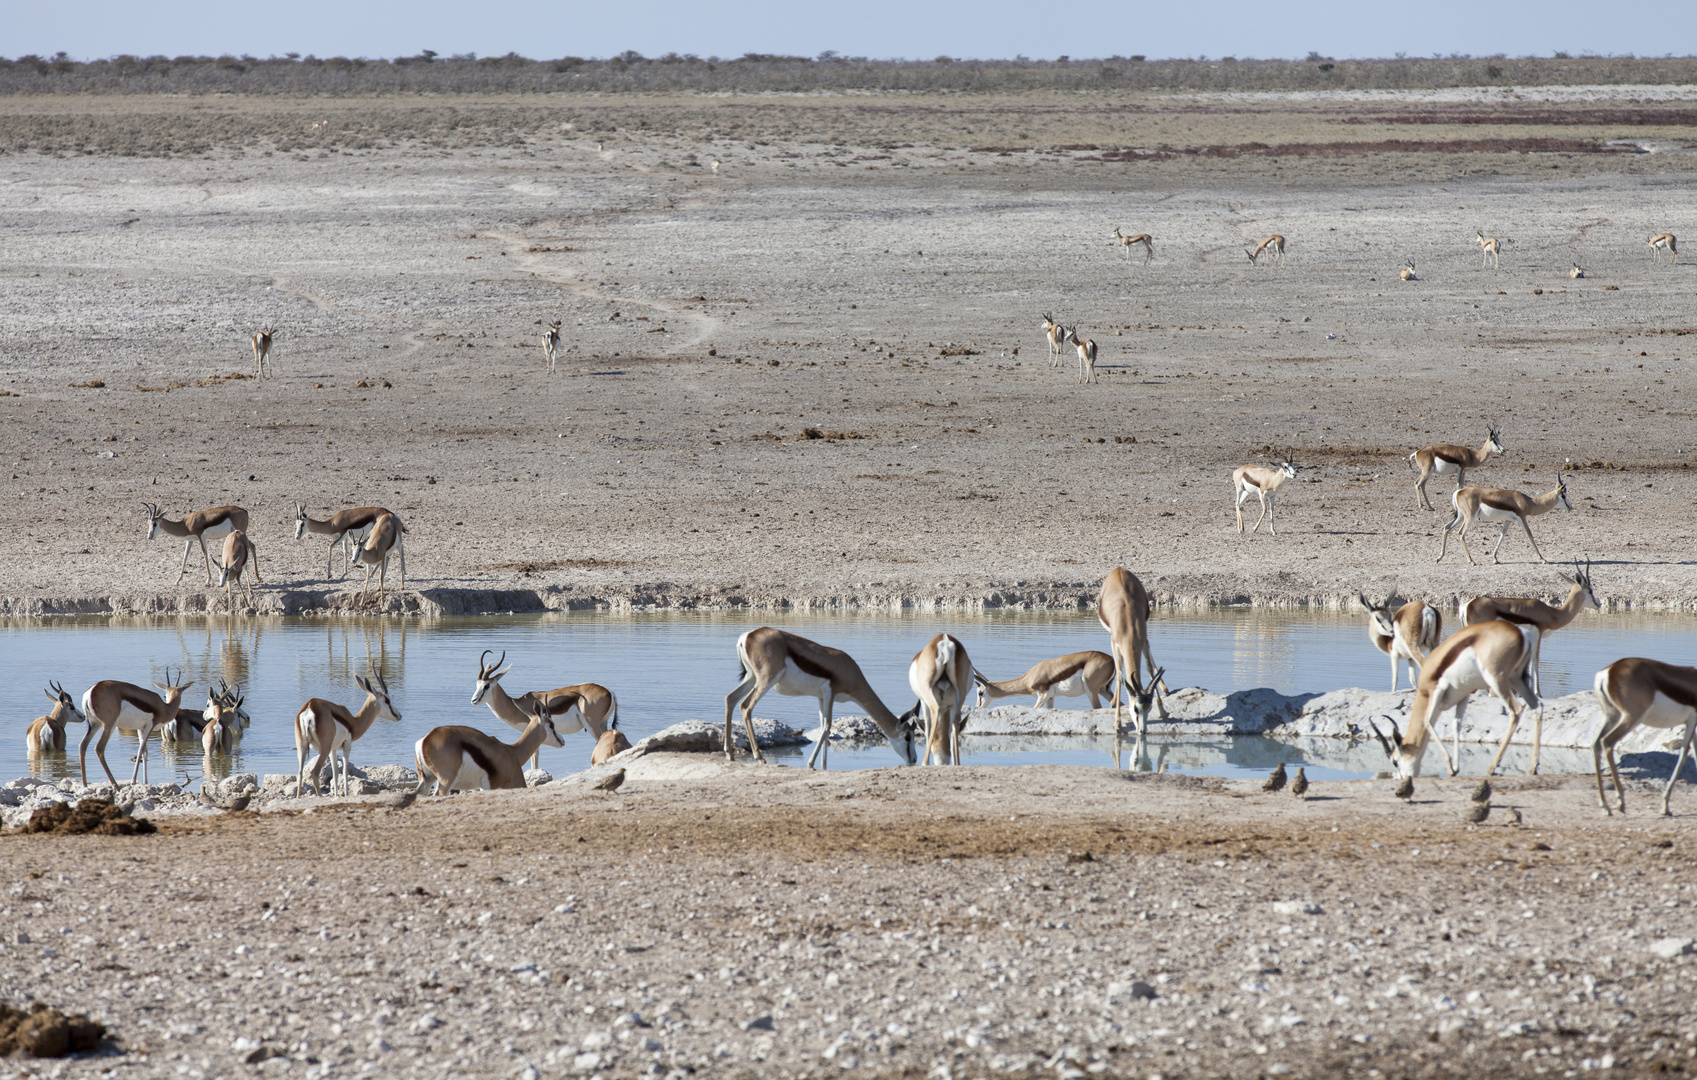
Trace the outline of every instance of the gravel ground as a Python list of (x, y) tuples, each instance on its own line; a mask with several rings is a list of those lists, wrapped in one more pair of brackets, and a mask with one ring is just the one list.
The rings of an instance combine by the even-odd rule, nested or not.
[(115, 1046), (67, 1075), (137, 1076), (364, 1075), (587, 1076), (668, 1075), (1138, 1076), (1561, 1076), (1612, 1066), (1620, 1076), (1697, 1069), (1693, 872), (1685, 823), (1654, 818), (1647, 790), (1628, 791), (1632, 817), (1601, 818), (1588, 780), (1502, 779), (1485, 825), (1463, 822), (1471, 782), (1423, 780), (1407, 806), (1382, 781), (1317, 784), (1305, 802), (1254, 785), (1077, 768), (891, 770), (826, 776), (734, 765), (706, 756), (656, 755), (634, 763), (616, 796), (568, 786), (456, 796), (395, 811), (369, 799), (297, 811), (158, 818), (160, 833), (141, 838), (13, 836), (0, 840), (1, 996), (85, 1009), (113, 1032)]

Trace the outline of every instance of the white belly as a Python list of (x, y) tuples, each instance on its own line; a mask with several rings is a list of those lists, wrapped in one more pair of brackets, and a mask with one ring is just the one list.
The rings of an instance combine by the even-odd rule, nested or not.
[(154, 714), (138, 709), (126, 701), (121, 704), (121, 708), (116, 723), (117, 728), (124, 730), (138, 730), (146, 726), (151, 726), (155, 723)]
[(578, 706), (574, 704), (564, 713), (554, 719), (555, 728), (557, 733), (562, 734), (574, 733), (584, 730), (585, 722), (582, 714)]
[(1519, 520), (1519, 515), (1511, 510), (1505, 510), (1481, 504), (1477, 513), (1477, 518), (1483, 521), (1498, 522), (1510, 522)]
[(234, 525), (228, 518), (226, 520), (218, 524), (205, 528), (201, 534), (203, 539), (209, 540), (222, 538), (234, 531)]
[(1683, 727), (1690, 719), (1695, 710), (1679, 704), (1658, 691), (1650, 707), (1640, 719), (1641, 724), (1659, 728)]
[(487, 774), (473, 762), (469, 755), (462, 753), (460, 768), (453, 782), (450, 786), (452, 790), (472, 790), (485, 788), (489, 786)]
[(1087, 692), (1087, 687), (1082, 669), (1067, 678), (1053, 684), (1049, 688), (1048, 697), (1077, 697), (1084, 696)]
[(1447, 474), (1459, 472), (1459, 466), (1454, 463), (1442, 458), (1434, 458), (1434, 462), (1432, 472), (1439, 474)]
[[(828, 680), (806, 673), (797, 666), (792, 659), (786, 658), (784, 671), (772, 689), (785, 696), (820, 697), (829, 683)], [(839, 701), (847, 700), (845, 695), (837, 694), (833, 699)]]

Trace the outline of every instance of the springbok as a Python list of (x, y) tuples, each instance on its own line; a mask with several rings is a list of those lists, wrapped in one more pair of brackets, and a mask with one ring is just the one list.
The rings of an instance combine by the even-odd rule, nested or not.
[(1493, 564), (1498, 562), (1497, 553), (1511, 524), (1517, 520), (1521, 523), (1537, 557), (1547, 564), (1530, 531), (1528, 518), (1546, 513), (1559, 506), (1571, 512), (1572, 506), (1566, 493), (1565, 480), (1558, 474), (1556, 488), (1542, 495), (1530, 496), (1514, 490), (1479, 487), (1459, 488), (1452, 497), (1455, 510), (1454, 516), (1443, 528), (1443, 538), (1438, 562), (1444, 557), (1450, 532), (1460, 523), (1459, 542), (1471, 565), (1474, 561), (1466, 544), (1466, 533), (1475, 519), (1503, 524), (1498, 539), (1490, 553)]
[(48, 713), (33, 720), (26, 730), (26, 753), (29, 758), (36, 758), (47, 752), (64, 753), (67, 745), (66, 725), (72, 721), (86, 723), (86, 718), (76, 707), (71, 696), (59, 683), (55, 682), (43, 691), (53, 706)]
[(548, 364), (548, 371), (551, 375), (555, 369), (556, 359), (560, 338), (561, 320), (554, 320), (542, 335), (543, 346)]
[[(377, 519), (392, 512), (380, 506), (371, 506), (345, 509), (332, 514), (326, 519), (321, 520), (310, 518), (304, 504), (297, 502), (295, 538), (298, 542), (308, 533), (331, 536), (327, 556), (327, 579), (333, 571), (333, 555), (340, 543), (344, 554), (344, 579), (349, 572), (351, 561), (350, 547), (362, 543)], [(403, 579), (405, 570), (405, 545), (406, 525), (400, 522), (401, 537), (396, 544)]]
[[(1568, 597), (1561, 605), (1555, 606), (1540, 600), (1525, 598), (1484, 596), (1475, 598), (1461, 607), (1460, 613), (1466, 626), (1498, 619), (1521, 625), (1531, 625), (1540, 631), (1540, 640), (1571, 623), (1579, 614), (1588, 609), (1600, 610), (1600, 605), (1594, 593), (1591, 577), (1589, 559), (1582, 570), (1576, 559)], [(1539, 670), (1535, 667), (1533, 671), (1533, 688), (1541, 693)]]
[(1415, 261), (1411, 258), (1406, 261), (1405, 266), (1398, 272), (1399, 279), (1405, 282), (1419, 280), (1415, 270)]
[(433, 794), (444, 797), (454, 790), (496, 789), (521, 789), (525, 787), (524, 765), (543, 744), (558, 747), (563, 744), (545, 707), (537, 703), (530, 722), (515, 744), (506, 744), (473, 728), (462, 726), (444, 726), (435, 728), (415, 744), (415, 765), (420, 780), (414, 794), (423, 793), (427, 785), (434, 784)]
[(1510, 714), (1510, 722), (1486, 775), (1494, 773), (1509, 745), (1525, 707), (1537, 711), (1531, 772), (1536, 774), (1541, 743), (1541, 704), (1529, 681), (1529, 672), (1536, 666), (1539, 640), (1537, 628), (1496, 621), (1465, 626), (1430, 652), (1423, 664), (1405, 735), (1390, 721), (1397, 747), (1394, 751), (1375, 725), (1370, 724), (1400, 778), (1411, 779), (1419, 775), (1421, 759), (1434, 734), (1436, 719), (1452, 707), (1455, 713), (1454, 761), (1439, 738), (1435, 740), (1451, 777), (1460, 770), (1459, 732), (1469, 696), (1478, 690), (1486, 690), (1503, 702)]
[(975, 668), (972, 674), (977, 687), (976, 706), (984, 709), (990, 701), (1011, 696), (1035, 695), (1034, 708), (1051, 708), (1055, 697), (1089, 697), (1092, 709), (1101, 709), (1100, 697), (1113, 681), (1115, 669), (1113, 658), (1109, 654), (1093, 650), (1073, 653), (1040, 662), (1017, 679), (992, 682)]
[(1482, 265), (1494, 265), (1495, 269), (1500, 270), (1500, 252), (1502, 247), (1511, 241), (1507, 239), (1489, 238), (1483, 236), (1482, 231), (1476, 231), (1477, 241), (1482, 248), (1483, 261)]
[(111, 680), (99, 681), (82, 696), (82, 711), (89, 726), (79, 745), (79, 761), (83, 786), (87, 787), (86, 757), (89, 744), (99, 730), (96, 756), (113, 787), (119, 786), (103, 753), (115, 730), (135, 730), (140, 742), (130, 784), (135, 784), (139, 773), (142, 783), (146, 784), (149, 740), (153, 731), (175, 721), (183, 692), (194, 682), (173, 683), (167, 667), (164, 684), (153, 684), (161, 693), (156, 693), (134, 684)]
[(817, 698), (821, 723), (820, 736), (807, 765), (812, 770), (817, 760), (827, 769), (833, 703), (852, 700), (864, 709), (905, 765), (916, 764), (912, 710), (899, 717), (886, 707), (873, 690), (856, 662), (845, 652), (772, 627), (760, 627), (739, 637), (736, 648), (741, 679), (725, 699), (724, 747), (727, 758), (734, 760), (732, 718), (739, 700), (751, 751), (755, 761), (766, 762), (755, 737), (751, 714), (756, 703), (770, 690), (786, 696)]
[(1663, 794), (1663, 816), (1671, 816), (1670, 801), (1672, 788), (1691, 749), (1697, 725), (1697, 668), (1673, 665), (1651, 659), (1625, 658), (1615, 662), (1596, 674), (1593, 687), (1605, 719), (1593, 744), (1594, 767), (1600, 803), (1607, 814), (1613, 816), (1603, 788), (1601, 759), (1605, 751), (1621, 814), (1625, 813), (1624, 788), (1619, 778), (1614, 747), (1639, 724), (1670, 730), (1684, 724), (1685, 731)]
[(1442, 615), (1434, 605), (1418, 601), (1409, 601), (1392, 613), (1389, 597), (1384, 603), (1375, 605), (1363, 594), (1357, 594), (1370, 616), (1369, 633), (1374, 646), (1391, 657), (1392, 692), (1396, 691), (1403, 662), (1408, 662), (1411, 688), (1417, 687), (1419, 674), (1427, 655), (1439, 642), (1442, 632)]
[(1153, 256), (1152, 243), (1152, 236), (1146, 233), (1134, 235), (1123, 235), (1120, 228), (1116, 226), (1114, 233), (1111, 239), (1123, 248), (1128, 262), (1131, 257), (1131, 248), (1136, 245), (1142, 245), (1145, 250), (1144, 264), (1148, 265), (1152, 260)]
[(1042, 316), (1044, 329), (1050, 347), (1050, 367), (1060, 366), (1062, 349), (1068, 336), (1068, 329), (1060, 323), (1054, 321), (1050, 315), (1046, 314)]
[(208, 586), (213, 584), (210, 555), (206, 545), (206, 538), (219, 539), (235, 531), (246, 531), (248, 527), (248, 512), (239, 506), (228, 505), (188, 514), (180, 521), (167, 520), (157, 504), (143, 502), (149, 518), (146, 540), (151, 540), (161, 533), (178, 538), (186, 538), (184, 554), (178, 580), (186, 574), (189, 554), (197, 540), (202, 548)]
[(242, 577), (251, 561), (253, 581), (245, 584), (250, 606), (253, 602), (253, 583), (261, 583), (259, 572), (257, 549), (244, 531), (236, 530), (227, 535), (223, 543), (222, 558), (218, 562), (220, 573), (218, 586), (225, 588), (233, 609), (233, 588), (243, 586)]
[(1585, 271), (1575, 262), (1571, 267), (1569, 274), (1570, 279), (1582, 279), (1586, 277)]
[[(560, 734), (576, 733), (587, 727), (599, 743), (607, 731), (617, 727), (617, 699), (610, 690), (598, 684), (588, 683), (546, 691), (530, 691), (515, 697), (509, 696), (499, 682), (509, 669), (503, 667), (505, 650), (493, 665), (486, 662), (489, 649), (481, 655), (471, 705), (486, 704), (498, 720), (521, 732), (528, 726), (530, 716), (539, 702), (546, 706)], [(540, 767), (539, 750), (531, 766)]]
[[(362, 737), (379, 718), (400, 723), (402, 716), (394, 706), (383, 675), (373, 672), (370, 678), (356, 676), (356, 684), (366, 692), (366, 698), (358, 712), (352, 712), (343, 705), (320, 698), (309, 699), (297, 712), (294, 725), (294, 735), (297, 754), (297, 795), (304, 795), (309, 778), (314, 794), (322, 794), (320, 779), (327, 756), (331, 767), (331, 788), (334, 793), (337, 782), (337, 758), (340, 757), (340, 795), (349, 795), (349, 755), (352, 743)], [(309, 770), (307, 763), (308, 754), (316, 754)]]
[(1670, 264), (1677, 264), (1677, 239), (1675, 235), (1670, 233), (1662, 233), (1651, 237), (1648, 243), (1649, 252), (1653, 261), (1658, 260), (1660, 251), (1667, 251), (1670, 255)]
[(1148, 709), (1137, 705), (1144, 694), (1140, 677), (1140, 665), (1146, 663), (1150, 673), (1149, 692), (1155, 694), (1155, 703), (1164, 722), (1168, 717), (1161, 694), (1170, 693), (1163, 680), (1164, 668), (1157, 668), (1150, 649), (1147, 622), (1152, 605), (1141, 581), (1123, 568), (1116, 567), (1106, 575), (1099, 594), (1098, 609), (1099, 622), (1110, 634), (1111, 654), (1115, 666), (1113, 693), (1116, 733), (1120, 730), (1121, 714), (1120, 692), (1125, 689), (1134, 708), (1134, 723), (1139, 736), (1145, 735)]
[(201, 740), (205, 754), (217, 753), (227, 755), (232, 754), (242, 729), (237, 713), (244, 699), (239, 696), (226, 698), (209, 694), (209, 709), (213, 714), (201, 732)]
[(1250, 495), (1258, 496), (1261, 512), (1251, 532), (1257, 532), (1263, 519), (1268, 522), (1270, 535), (1277, 536), (1273, 518), (1273, 510), (1277, 490), (1296, 475), (1296, 467), (1288, 448), (1283, 461), (1273, 468), (1251, 465), (1242, 466), (1233, 471), (1232, 479), (1236, 501), (1236, 527), (1239, 534), (1244, 531), (1243, 504)]
[(251, 341), (255, 364), (255, 377), (262, 380), (265, 376), (265, 367), (268, 362), (273, 340), (274, 328), (266, 327), (260, 329), (253, 334)]
[(1499, 428), (1489, 427), (1487, 438), (1479, 450), (1455, 444), (1434, 444), (1423, 447), (1411, 453), (1407, 459), (1419, 474), (1416, 484), (1417, 503), (1422, 509), (1435, 510), (1425, 491), (1425, 485), (1433, 474), (1455, 473), (1457, 477), (1457, 490), (1464, 486), (1466, 469), (1483, 466), (1492, 454), (1502, 454), (1506, 451), (1500, 441)]
[[(387, 565), (391, 554), (395, 552), (400, 542), (402, 531), (400, 520), (392, 514), (384, 514), (374, 522), (370, 532), (357, 550), (356, 561), (366, 566), (366, 577), (360, 593), (359, 603), (364, 604), (368, 591), (370, 578), (375, 570), (380, 570), (379, 580), (380, 588), (379, 603), (385, 595)], [(405, 587), (404, 555), (401, 560), (401, 589)]]
[(1091, 339), (1079, 337), (1075, 328), (1069, 329), (1067, 340), (1076, 347), (1079, 359), (1079, 382), (1092, 383), (1097, 381), (1095, 370), (1098, 352), (1096, 343)]
[(590, 762), (592, 767), (602, 764), (618, 754), (630, 749), (632, 745), (622, 731), (618, 730), (616, 716), (612, 724), (598, 739), (592, 751)]
[(1252, 251), (1246, 249), (1246, 253), (1252, 265), (1256, 265), (1259, 257), (1270, 248), (1274, 251), (1270, 261), (1283, 267), (1285, 260), (1285, 238), (1277, 233), (1266, 237), (1257, 244)]
[(909, 667), (909, 685), (916, 695), (926, 730), (926, 747), (920, 764), (960, 764), (960, 737), (965, 721), (969, 688), (973, 685), (972, 666), (964, 646), (950, 634), (937, 634), (914, 658)]

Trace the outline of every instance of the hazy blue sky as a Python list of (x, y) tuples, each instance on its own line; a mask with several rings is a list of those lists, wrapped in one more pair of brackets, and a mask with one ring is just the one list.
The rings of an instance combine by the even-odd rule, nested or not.
[(1697, 4), (1690, 0), (1543, 0), (1417, 0), (1413, 2), (1209, 0), (1152, 3), (1141, 0), (1052, 0), (1046, 3), (1013, 3), (1006, 0), (869, 0), (831, 4), (741, 0), (625, 0), (597, 3), (500, 0), (449, 3), (443, 0), (261, 3), (209, 0), (143, 3), (128, 0), (0, 0), (0, 56), (64, 51), (81, 60), (122, 54), (301, 54), (388, 57), (431, 49), (443, 54), (605, 57), (631, 48), (652, 57), (669, 51), (735, 57), (750, 51), (813, 56), (824, 50), (880, 58), (1109, 56), (1304, 57), (1311, 49), (1337, 58), (1445, 53), (1547, 55), (1555, 51), (1653, 55), (1697, 53)]

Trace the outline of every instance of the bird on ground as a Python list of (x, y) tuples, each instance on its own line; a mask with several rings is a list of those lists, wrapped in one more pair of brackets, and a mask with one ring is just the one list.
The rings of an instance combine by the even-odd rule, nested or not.
[(1477, 802), (1473, 804), (1467, 815), (1467, 820), (1474, 824), (1483, 823), (1487, 818), (1491, 809), (1490, 802)]
[(245, 811), (251, 802), (252, 798), (252, 792), (246, 792), (224, 803), (222, 808), (229, 812), (238, 812)]
[(1396, 788), (1394, 792), (1395, 797), (1406, 802), (1411, 801), (1414, 793), (1414, 785), (1412, 777), (1405, 777), (1402, 781)]
[(1516, 808), (1511, 807), (1509, 810), (1511, 817), (1512, 824), (1518, 826), (1523, 824), (1521, 812)]
[(408, 789), (386, 801), (384, 805), (393, 810), (403, 810), (413, 805), (417, 798), (417, 789)]
[(614, 792), (621, 786), (625, 779), (625, 771), (622, 767), (594, 785), (595, 790)]
[(1492, 797), (1493, 791), (1488, 779), (1481, 781), (1470, 797), (1472, 802), (1479, 803), (1488, 803)]
[(1305, 799), (1309, 786), (1309, 782), (1305, 774), (1304, 768), (1299, 767), (1295, 777), (1290, 786), (1291, 794), (1300, 799)]
[(1285, 787), (1287, 779), (1285, 765), (1281, 762), (1270, 774), (1262, 786), (1263, 792), (1277, 792)]

